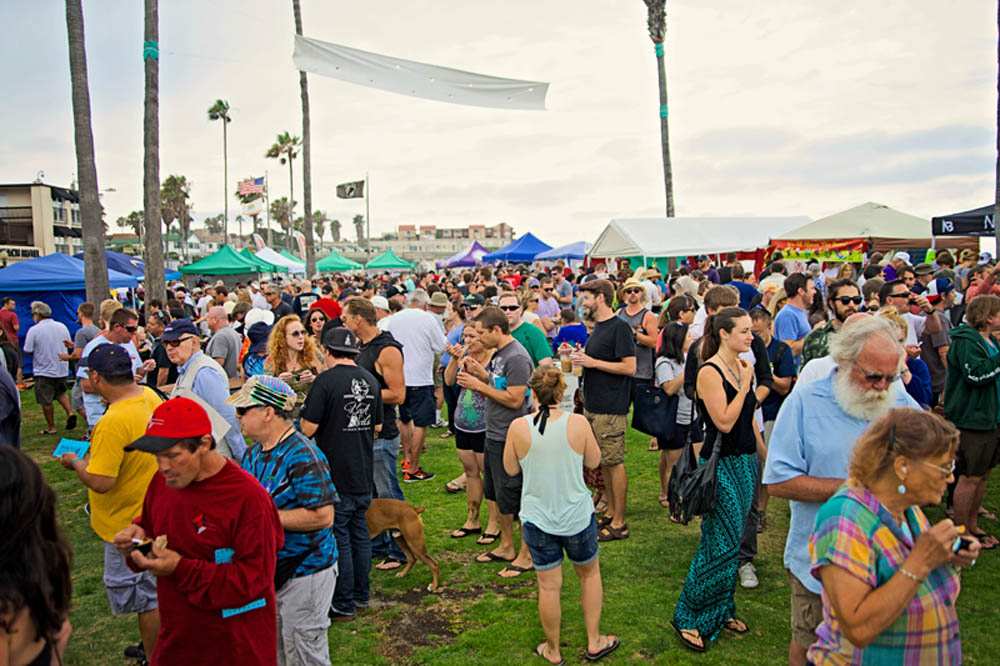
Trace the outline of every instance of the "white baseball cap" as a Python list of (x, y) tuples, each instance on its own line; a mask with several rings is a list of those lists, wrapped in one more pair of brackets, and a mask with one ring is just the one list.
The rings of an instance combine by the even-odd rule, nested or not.
[(272, 310), (264, 310), (260, 308), (252, 308), (247, 314), (244, 320), (245, 331), (247, 330), (256, 323), (263, 322), (270, 326), (274, 325), (275, 316)]
[(384, 296), (376, 295), (371, 297), (370, 301), (375, 308), (387, 311), (391, 310), (390, 309), (388, 301)]

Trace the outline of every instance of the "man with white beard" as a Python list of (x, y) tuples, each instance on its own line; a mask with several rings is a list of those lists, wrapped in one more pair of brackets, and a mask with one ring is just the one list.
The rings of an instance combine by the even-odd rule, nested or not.
[(790, 499), (791, 519), (784, 555), (784, 564), (789, 571), (792, 635), (789, 651), (789, 663), (793, 666), (806, 665), (806, 650), (816, 639), (814, 631), (822, 620), (821, 584), (811, 575), (808, 542), (819, 507), (844, 483), (855, 441), (872, 422), (894, 407), (920, 408), (897, 381), (905, 361), (904, 350), (897, 340), (897, 328), (888, 320), (872, 317), (853, 317), (839, 332), (830, 336), (830, 356), (837, 365), (828, 375), (792, 392), (785, 401), (777, 417), (771, 437), (763, 479), (770, 495)]

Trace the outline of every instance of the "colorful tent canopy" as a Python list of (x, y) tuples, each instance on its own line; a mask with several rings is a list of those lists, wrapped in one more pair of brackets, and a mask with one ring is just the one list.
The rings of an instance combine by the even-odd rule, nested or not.
[(483, 257), (483, 261), (488, 262), (504, 261), (509, 262), (531, 262), (538, 254), (553, 249), (550, 245), (543, 242), (529, 232), (509, 245)]
[(941, 216), (936, 216), (931, 219), (932, 225), (932, 236), (987, 236), (991, 237), (995, 235), (995, 206), (991, 204), (980, 208)]
[[(141, 281), (144, 277), (144, 261), (138, 257), (125, 254), (109, 250), (105, 250), (105, 257), (108, 268), (128, 275), (132, 275)], [(170, 280), (181, 279), (181, 273), (177, 271), (165, 271), (165, 279)], [(83, 252), (73, 255), (75, 258), (83, 260)]]
[(474, 241), (468, 248), (437, 263), (440, 267), (449, 268), (474, 266), (482, 262), (483, 257), (490, 252), (477, 241)]
[(332, 250), (329, 255), (317, 262), (317, 271), (324, 272), (338, 272), (363, 269), (363, 265), (345, 257), (335, 250)]
[(390, 249), (389, 249), (366, 263), (365, 270), (410, 270), (414, 267), (413, 264), (399, 257)]
[(594, 243), (589, 254), (593, 257), (673, 257), (741, 251), (767, 247), (773, 237), (810, 223), (806, 217), (765, 217), (719, 218), (677, 217), (673, 218), (640, 218), (612, 220)]
[(286, 266), (274, 264), (262, 258), (257, 257), (248, 247), (243, 247), (239, 254), (257, 266), (261, 272), (280, 273), (287, 273), (288, 269)]
[(555, 248), (539, 254), (535, 257), (535, 261), (552, 261), (560, 259), (575, 260), (583, 260), (589, 254), (592, 245), (584, 241), (574, 243)]
[(191, 264), (180, 267), (180, 272), (184, 274), (209, 275), (226, 275), (255, 274), (263, 271), (258, 262), (252, 261), (234, 250), (228, 245), (224, 245), (216, 252), (211, 255)]
[(282, 267), (286, 268), (288, 272), (296, 274), (305, 274), (305, 264), (297, 260), (289, 259), (282, 254), (268, 247), (264, 247), (255, 253), (256, 258), (264, 261), (278, 267)]
[[(57, 253), (16, 263), (0, 270), (0, 292), (20, 292), (85, 290), (84, 263), (81, 259)], [(137, 279), (132, 275), (109, 269), (108, 274), (110, 288), (132, 288), (138, 285)]]

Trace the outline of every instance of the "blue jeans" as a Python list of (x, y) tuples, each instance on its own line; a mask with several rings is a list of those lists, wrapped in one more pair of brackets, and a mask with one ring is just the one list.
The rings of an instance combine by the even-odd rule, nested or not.
[[(394, 439), (378, 439), (374, 440), (373, 472), (375, 492), (375, 497), (405, 500), (397, 475), (397, 459), (399, 450), (400, 438), (398, 434)], [(387, 530), (372, 539), (372, 557), (378, 559), (389, 558), (402, 562), (406, 562), (406, 557)]]
[(332, 602), (332, 610), (339, 615), (354, 615), (357, 606), (366, 607), (369, 599), (369, 575), (371, 563), (371, 547), (365, 515), (371, 501), (371, 495), (357, 495), (341, 493), (340, 500), (335, 509), (335, 519), (333, 529), (338, 548), (338, 565), (339, 571)]

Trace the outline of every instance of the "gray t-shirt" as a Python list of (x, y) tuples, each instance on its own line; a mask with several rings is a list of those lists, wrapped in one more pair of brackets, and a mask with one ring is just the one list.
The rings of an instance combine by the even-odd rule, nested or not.
[(32, 355), (33, 373), (36, 377), (59, 378), (66, 378), (69, 373), (69, 363), (59, 359), (59, 354), (68, 352), (63, 341), (71, 341), (67, 327), (63, 324), (50, 318), (45, 318), (36, 323), (29, 329), (25, 340), (24, 351)]
[(228, 378), (238, 377), (239, 355), (242, 345), (241, 335), (230, 326), (227, 326), (218, 330), (209, 341), (206, 348), (206, 354), (212, 358), (223, 359), (221, 364)]
[(100, 330), (95, 324), (87, 324), (76, 331), (74, 338), (74, 346), (82, 351), (87, 345), (91, 341), (100, 334)]
[[(532, 359), (525, 348), (517, 340), (513, 340), (494, 354), (487, 369), (490, 375), (490, 381), (493, 387), (499, 390), (503, 390), (510, 386), (527, 386), (533, 371)], [(489, 441), (505, 442), (508, 429), (513, 420), (528, 413), (530, 405), (530, 397), (526, 391), (523, 404), (518, 409), (510, 409), (493, 400), (487, 399), (486, 412), (486, 436)]]

